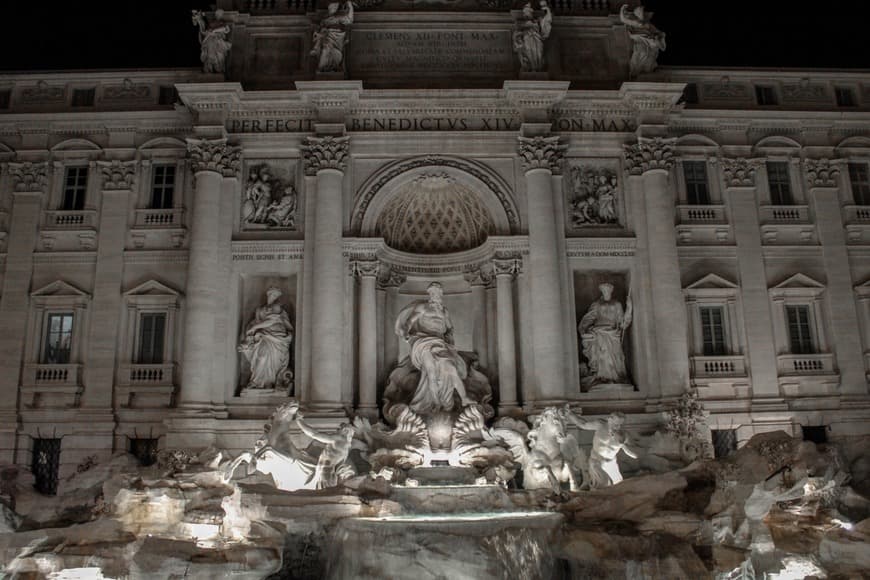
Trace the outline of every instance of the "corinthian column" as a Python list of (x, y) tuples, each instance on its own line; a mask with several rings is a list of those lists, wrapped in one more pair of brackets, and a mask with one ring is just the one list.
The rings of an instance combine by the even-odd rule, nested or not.
[(353, 262), (353, 274), (360, 282), (360, 290), (358, 306), (359, 319), (358, 338), (359, 395), (358, 407), (359, 413), (370, 418), (377, 418), (378, 413), (377, 396), (377, 328), (376, 305), (376, 281), (379, 270), (379, 263), (376, 259)]
[(557, 224), (552, 176), (560, 172), (560, 166), (564, 147), (559, 144), (559, 137), (539, 137), (529, 138), (520, 136), (519, 141), (519, 153), (525, 173), (528, 204), (528, 219), (530, 258), (530, 284), (535, 307), (532, 319), (534, 370), (537, 381), (536, 400), (543, 405), (565, 400), (566, 379), (564, 355), (564, 312), (562, 306), (557, 236), (561, 229)]
[(485, 372), (489, 371), (487, 351), (488, 340), (487, 331), (487, 319), (486, 288), (492, 281), (492, 273), (491, 269), (483, 267), (477, 270), (467, 272), (464, 277), (471, 287), (473, 315), (472, 347), (478, 358), (479, 365)]
[(215, 350), (214, 317), (218, 309), (223, 307), (217, 300), (219, 273), (219, 243), (221, 192), (224, 179), (237, 179), (240, 169), (241, 151), (239, 147), (227, 144), (226, 139), (204, 140), (188, 139), (188, 149), (191, 167), (195, 177), (195, 191), (191, 210), (190, 237), (186, 293), (187, 297), (184, 328), (184, 346), (181, 371), (180, 408), (187, 411), (211, 413), (214, 401), (212, 385), (212, 357)]
[(312, 410), (323, 412), (337, 411), (341, 408), (342, 352), (345, 332), (344, 317), (344, 293), (345, 275), (342, 248), (342, 186), (349, 146), (349, 137), (310, 137), (303, 146), (306, 175), (316, 176), (315, 193), (308, 197), (315, 203), (313, 228), (308, 235), (313, 235), (312, 334), (311, 370), (307, 404)]
[(652, 284), (651, 291), (653, 303), (657, 353), (661, 394), (666, 397), (679, 395), (688, 387), (689, 369), (686, 308), (683, 298), (674, 224), (675, 197), (669, 185), (669, 173), (674, 165), (673, 150), (673, 140), (640, 138), (639, 143), (625, 146), (626, 166), (630, 176), (640, 176), (645, 201), (649, 259)]
[(497, 291), (498, 372), (499, 376), (499, 415), (503, 416), (518, 410), (516, 352), (514, 316), (513, 280), (520, 271), (522, 263), (517, 259), (496, 259), (494, 263)]

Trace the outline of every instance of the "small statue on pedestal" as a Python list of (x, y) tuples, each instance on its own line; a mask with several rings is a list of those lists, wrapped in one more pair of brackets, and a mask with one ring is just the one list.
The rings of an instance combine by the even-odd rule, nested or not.
[(201, 47), (201, 60), (203, 64), (203, 71), (207, 73), (217, 73), (224, 74), (226, 70), (226, 60), (232, 44), (227, 38), (231, 31), (231, 25), (223, 19), (223, 10), (217, 9), (214, 14), (214, 19), (208, 23), (204, 11), (192, 10), (192, 20), (199, 30), (199, 40)]
[(540, 72), (545, 70), (545, 58), (544, 43), (549, 38), (552, 28), (552, 13), (546, 1), (541, 0), (540, 5), (541, 15), (536, 14), (531, 2), (527, 2), (522, 9), (522, 16), (515, 22), (513, 36), (513, 47), (520, 61), (521, 72)]
[(666, 35), (655, 27), (651, 22), (653, 14), (646, 12), (643, 6), (637, 6), (633, 11), (629, 11), (628, 5), (622, 5), (620, 12), (620, 20), (626, 26), (633, 45), (630, 61), (630, 76), (634, 78), (641, 74), (653, 72), (657, 67), (657, 60), (660, 52), (666, 50)]
[(344, 4), (344, 9), (339, 11), (340, 6), (339, 2), (329, 3), (327, 16), (321, 21), (318, 29), (314, 34), (311, 55), (317, 58), (317, 73), (343, 72), (345, 65), (345, 48), (348, 41), (347, 34), (354, 20), (354, 8), (351, 0), (346, 0)]

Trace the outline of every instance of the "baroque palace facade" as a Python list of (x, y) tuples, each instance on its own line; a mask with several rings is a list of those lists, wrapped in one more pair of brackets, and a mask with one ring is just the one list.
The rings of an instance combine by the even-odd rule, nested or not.
[[(400, 309), (439, 281), (453, 322), (454, 343), (491, 382), (498, 414), (534, 413), (546, 406), (571, 404), (590, 416), (622, 410), (630, 429), (651, 431), (682, 392), (696, 387), (720, 453), (761, 431), (782, 430), (815, 438), (868, 434), (870, 423), (870, 75), (853, 71), (655, 68), (664, 39), (635, 4), (595, 0), (529, 5), (465, 0), (427, 7), (426, 2), (362, 2), (359, 8), (299, 2), (220, 0), (218, 12), (197, 15), (205, 69), (2, 74), (0, 82), (0, 461), (30, 465), (34, 452), (52, 455), (62, 477), (90, 456), (128, 449), (147, 456), (159, 448), (248, 448), (277, 404), (296, 396), (313, 424), (332, 429), (352, 415), (377, 416), (384, 387), (408, 348), (393, 328)], [(262, 334), (263, 322), (286, 321)]]

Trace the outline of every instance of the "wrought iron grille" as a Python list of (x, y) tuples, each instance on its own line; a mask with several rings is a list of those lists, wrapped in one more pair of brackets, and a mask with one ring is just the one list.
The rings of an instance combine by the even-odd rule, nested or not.
[(156, 463), (158, 451), (158, 439), (154, 438), (130, 438), (130, 453), (136, 457), (142, 466), (150, 466)]
[(32, 462), (32, 470), (35, 480), (34, 486), (37, 491), (45, 495), (56, 495), (58, 482), (61, 438), (39, 438), (34, 440)]
[(712, 435), (715, 457), (720, 458), (726, 457), (728, 456), (737, 450), (737, 438), (735, 429), (730, 429), (726, 430), (712, 430)]

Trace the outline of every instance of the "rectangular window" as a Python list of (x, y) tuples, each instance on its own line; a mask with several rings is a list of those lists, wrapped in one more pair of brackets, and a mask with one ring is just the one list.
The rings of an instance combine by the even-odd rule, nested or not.
[(34, 479), (34, 486), (38, 492), (47, 495), (55, 495), (57, 491), (61, 442), (60, 438), (38, 438), (33, 440), (33, 451), (31, 468)]
[(849, 163), (848, 167), (854, 202), (857, 205), (870, 205), (870, 174), (867, 163)]
[(683, 168), (687, 192), (687, 200), (690, 205), (709, 205), (710, 203), (706, 165), (705, 161), (683, 161)]
[(788, 163), (778, 161), (776, 162), (767, 162), (768, 183), (770, 192), (771, 204), (780, 206), (793, 204), (790, 177)]
[(175, 184), (176, 165), (157, 165), (153, 166), (152, 181), (151, 209), (169, 209), (173, 207), (173, 200)]
[(160, 86), (159, 89), (158, 104), (165, 106), (173, 106), (178, 100), (178, 92), (174, 86)]
[(69, 364), (71, 355), (71, 347), (73, 324), (73, 313), (53, 313), (48, 315), (46, 330), (45, 343), (42, 360), (42, 364)]
[(166, 317), (166, 313), (144, 313), (140, 315), (139, 336), (139, 346), (138, 351), (137, 364), (163, 364), (164, 337)]
[(809, 306), (804, 305), (786, 306), (789, 335), (792, 354), (811, 354), (815, 352), (814, 342), (811, 331), (809, 310)]
[(84, 209), (84, 205), (87, 188), (88, 167), (67, 167), (65, 173), (62, 204), (60, 209), (67, 211), (80, 211)]
[(95, 99), (95, 88), (89, 88), (87, 89), (74, 89), (72, 97), (72, 107), (90, 107), (94, 105)]
[(700, 307), (700, 313), (702, 330), (703, 350), (703, 356), (726, 356), (728, 351), (725, 340), (723, 307)]
[(836, 102), (839, 107), (856, 107), (856, 102), (853, 90), (849, 87), (835, 87)]
[(10, 108), (11, 100), (11, 90), (0, 90), (0, 110), (6, 110)]
[(737, 433), (735, 429), (713, 429), (711, 432), (715, 458), (723, 458), (729, 456), (737, 450)]
[(777, 96), (774, 87), (770, 86), (755, 86), (755, 89), (757, 104), (761, 106), (773, 106), (778, 104)]

